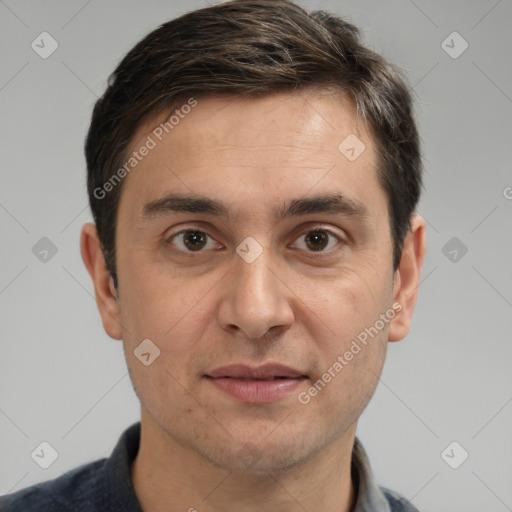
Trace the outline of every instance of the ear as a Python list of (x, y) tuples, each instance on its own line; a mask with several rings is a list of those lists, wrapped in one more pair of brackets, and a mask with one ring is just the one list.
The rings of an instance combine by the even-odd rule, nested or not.
[(120, 321), (120, 316), (119, 305), (117, 299), (117, 292), (114, 286), (113, 280), (106, 266), (104, 255), (97, 231), (96, 226), (91, 223), (87, 223), (82, 227), (80, 243), (81, 255), (86, 268), (93, 282), (97, 306), (102, 319), (104, 329), (109, 336), (114, 339), (122, 340), (122, 329)]
[(420, 280), (420, 275), (426, 250), (426, 242), (425, 221), (420, 215), (413, 215), (411, 218), (411, 227), (405, 239), (400, 262), (394, 278), (394, 303), (400, 304), (401, 308), (391, 322), (388, 337), (388, 341), (398, 341), (404, 338), (408, 334), (413, 314), (415, 308)]

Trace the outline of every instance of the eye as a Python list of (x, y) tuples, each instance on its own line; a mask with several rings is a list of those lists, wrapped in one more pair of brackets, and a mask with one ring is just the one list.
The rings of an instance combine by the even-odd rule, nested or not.
[(301, 235), (298, 240), (304, 239), (304, 244), (294, 244), (294, 246), (303, 249), (316, 252), (327, 252), (334, 246), (342, 242), (339, 236), (334, 235), (330, 230), (316, 228)]
[(196, 230), (183, 230), (171, 236), (166, 242), (176, 245), (181, 250), (185, 252), (204, 252), (203, 249), (213, 249), (217, 247), (212, 238), (204, 232)]

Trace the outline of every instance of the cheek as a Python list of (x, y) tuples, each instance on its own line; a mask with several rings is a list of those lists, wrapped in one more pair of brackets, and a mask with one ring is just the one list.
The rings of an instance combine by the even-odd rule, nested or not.
[[(128, 339), (132, 338), (133, 334), (163, 341), (168, 339), (176, 338), (175, 333), (183, 329), (187, 330), (192, 334), (202, 324), (197, 320), (208, 313), (209, 302), (209, 293), (219, 284), (219, 276), (206, 274), (187, 278), (164, 271), (156, 265), (144, 272), (132, 272), (130, 278), (125, 280), (129, 285), (122, 290), (120, 303), (121, 315)], [(181, 339), (176, 339), (176, 343), (180, 344)]]
[(325, 347), (320, 371), (313, 377), (309, 387), (297, 397), (301, 406), (307, 408), (303, 411), (312, 413), (314, 428), (321, 432), (327, 423), (333, 431), (344, 431), (358, 419), (366, 407), (377, 386), (385, 358), (387, 343), (387, 335), (385, 330), (375, 332), (362, 330), (357, 327), (353, 328), (348, 328), (337, 337), (332, 339), (329, 347)]
[(309, 398), (321, 416), (332, 418), (333, 424), (339, 422), (339, 418), (346, 418), (348, 422), (355, 421), (367, 404), (375, 389), (384, 363), (387, 345), (387, 333), (393, 316), (380, 317), (389, 310), (392, 293), (391, 281), (382, 278), (374, 267), (345, 268), (336, 279), (319, 287), (304, 288), (305, 299), (302, 315), (316, 354), (320, 354), (319, 364), (312, 379), (312, 386), (302, 397), (306, 402)]
[[(326, 345), (323, 349), (330, 345), (332, 350), (341, 350), (367, 328), (371, 327), (389, 307), (392, 296), (392, 283), (390, 273), (383, 278), (375, 267), (369, 266), (365, 268), (361, 266), (357, 268), (343, 268), (335, 278), (321, 282), (313, 280), (303, 286), (298, 295), (302, 298), (303, 306), (303, 313), (302, 317), (307, 324), (313, 338)], [(314, 327), (321, 327), (326, 336), (319, 337), (314, 331)]]
[[(157, 410), (161, 402), (181, 414), (188, 414), (186, 408), (194, 409), (194, 404), (186, 392), (198, 351), (196, 345), (203, 337), (202, 333), (208, 324), (207, 320), (212, 318), (211, 303), (208, 299), (208, 292), (215, 284), (207, 277), (185, 280), (151, 271), (141, 274), (136, 274), (129, 284), (129, 288), (122, 291), (120, 312), (124, 330), (123, 343), (127, 362), (134, 385), (141, 401), (151, 410)], [(134, 354), (144, 339), (149, 339), (157, 348), (158, 356), (149, 366), (145, 366)]]
[[(197, 345), (204, 336), (204, 332), (214, 316), (211, 294), (219, 278), (214, 280), (205, 275), (196, 279), (183, 279), (148, 272), (137, 275), (130, 281), (129, 288), (121, 291), (121, 319), (124, 330), (123, 342), (126, 358), (134, 384), (138, 391), (144, 395), (141, 399), (143, 403), (158, 403), (159, 394), (165, 400), (178, 406), (182, 390), (190, 385), (190, 379), (194, 377), (199, 359), (205, 365), (204, 356)], [(159, 351), (159, 357), (149, 366), (144, 366), (133, 353), (144, 339), (150, 339)]]

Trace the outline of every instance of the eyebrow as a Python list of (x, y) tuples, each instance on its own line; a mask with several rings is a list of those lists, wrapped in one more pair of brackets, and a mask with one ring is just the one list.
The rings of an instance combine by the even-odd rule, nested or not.
[[(358, 200), (345, 197), (340, 192), (330, 194), (321, 194), (309, 197), (304, 197), (290, 200), (281, 205), (274, 208), (272, 213), (275, 220), (280, 221), (286, 218), (316, 213), (331, 214), (343, 214), (347, 216), (365, 218), (369, 215), (365, 205)], [(227, 205), (217, 200), (203, 196), (195, 196), (179, 194), (170, 194), (162, 198), (146, 203), (143, 208), (142, 216), (144, 220), (165, 216), (171, 213), (200, 213), (228, 219), (234, 221), (237, 217), (236, 213)]]

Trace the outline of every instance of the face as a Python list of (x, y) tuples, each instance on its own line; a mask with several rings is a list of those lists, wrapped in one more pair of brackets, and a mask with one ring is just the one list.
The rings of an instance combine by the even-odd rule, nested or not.
[[(202, 99), (161, 141), (152, 132), (167, 116), (162, 116), (139, 128), (131, 146), (134, 151), (151, 138), (157, 143), (124, 180), (119, 208), (116, 242), (119, 295), (115, 311), (119, 324), (104, 316), (104, 325), (111, 336), (123, 339), (128, 367), (143, 409), (143, 420), (156, 426), (168, 439), (216, 465), (231, 470), (247, 469), (246, 452), (258, 459), (257, 470), (270, 471), (295, 466), (354, 432), (355, 424), (374, 391), (384, 360), (389, 335), (401, 313), (396, 305), (396, 278), (392, 266), (392, 243), (385, 192), (378, 183), (375, 144), (358, 120), (350, 103), (339, 97), (309, 93), (289, 93), (248, 100), (217, 98)], [(146, 338), (146, 362), (152, 361), (157, 346), (160, 355), (146, 366), (133, 353)], [(362, 146), (338, 147), (349, 135), (364, 143), (364, 151), (354, 159)]]

